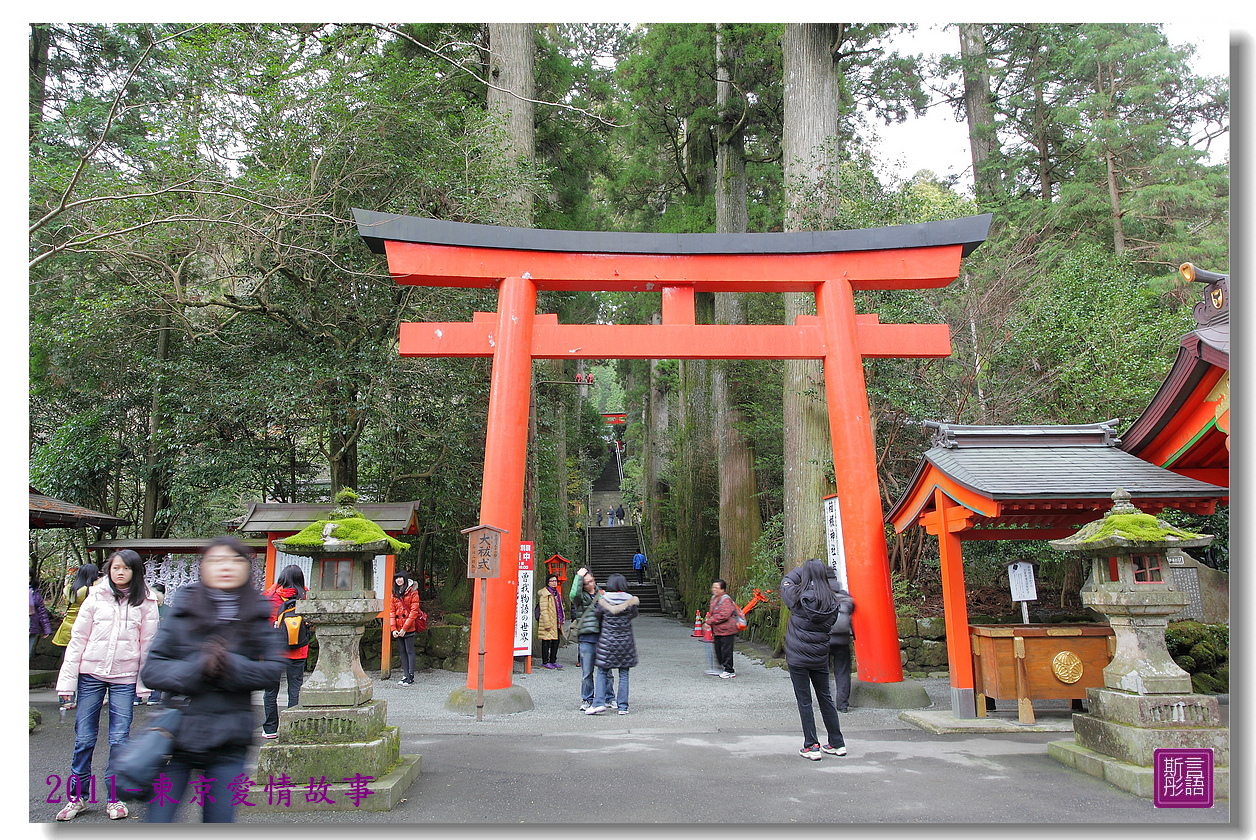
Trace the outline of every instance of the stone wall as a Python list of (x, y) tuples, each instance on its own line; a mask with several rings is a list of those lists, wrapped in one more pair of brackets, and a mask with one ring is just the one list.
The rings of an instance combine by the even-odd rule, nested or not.
[(942, 617), (928, 618), (916, 618), (900, 616), (897, 621), (902, 666), (906, 677), (915, 678), (925, 677), (937, 672), (949, 672), (949, 667), (945, 633), (945, 622)]
[[(468, 622), (431, 626), (415, 635), (416, 671), (431, 668), (457, 672), (466, 670), (468, 653), (471, 645), (471, 629)], [(381, 664), (381, 627), (368, 627), (364, 633), (360, 648), (360, 657), (364, 670), (376, 672)], [(392, 669), (400, 669), (400, 656), (398, 646), (394, 643), (392, 647)], [(458, 616), (451, 616), (445, 618), (459, 620)], [(311, 649), (311, 661), (315, 654)]]

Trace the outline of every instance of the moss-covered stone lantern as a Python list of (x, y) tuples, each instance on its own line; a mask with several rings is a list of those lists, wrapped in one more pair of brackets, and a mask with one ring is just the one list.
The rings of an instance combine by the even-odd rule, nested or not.
[[(369, 586), (373, 580), (372, 567), (377, 554), (404, 550), (410, 546), (386, 534), (378, 524), (362, 516), (354, 507), (357, 495), (346, 487), (336, 495), (337, 508), (296, 534), (275, 543), (285, 553), (311, 557), (311, 572), (306, 599), (299, 602), (295, 611), (310, 623), (319, 648), (315, 670), (303, 680), (299, 706), (280, 712), (279, 741), (265, 743), (259, 752), (258, 772), (261, 777), (284, 775), (302, 782), (322, 777), (332, 786), (327, 801), (293, 804), (298, 810), (351, 808), (374, 810), (390, 810), (419, 772), (419, 756), (400, 756), (399, 728), (386, 726), (386, 702), (373, 699), (373, 682), (360, 665), (359, 646), (366, 624), (378, 616), (384, 603)], [(352, 777), (372, 779), (365, 783), (372, 794), (355, 802), (349, 794)]]
[(1115, 635), (1116, 649), (1111, 662), (1103, 671), (1105, 687), (1087, 689), (1088, 713), (1073, 715), (1075, 740), (1050, 743), (1048, 751), (1054, 758), (1149, 799), (1153, 793), (1152, 769), (1155, 749), (1169, 748), (1212, 749), (1217, 795), (1228, 790), (1228, 731), (1222, 726), (1217, 697), (1193, 694), (1190, 676), (1173, 661), (1164, 642), (1168, 619), (1189, 603), (1188, 596), (1174, 587), (1167, 557), (1169, 550), (1206, 546), (1214, 537), (1184, 531), (1135, 508), (1127, 491), (1119, 489), (1112, 495), (1114, 506), (1102, 519), (1088, 524), (1072, 536), (1049, 542), (1057, 550), (1083, 553), (1090, 560), (1091, 572), (1081, 591), (1082, 603), (1107, 617)]

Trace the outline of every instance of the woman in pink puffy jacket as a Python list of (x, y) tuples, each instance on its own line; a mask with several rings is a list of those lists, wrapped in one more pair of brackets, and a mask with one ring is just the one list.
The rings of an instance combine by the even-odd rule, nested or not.
[(75, 690), (79, 691), (75, 722), (75, 742), (70, 778), (67, 782), (68, 802), (55, 817), (59, 822), (75, 818), (85, 807), (91, 796), (92, 759), (99, 732), (100, 713), (107, 694), (109, 705), (108, 739), (110, 752), (105, 776), (96, 778), (98, 792), (109, 798), (105, 810), (110, 819), (121, 819), (129, 815), (125, 804), (110, 797), (110, 778), (117, 749), (128, 740), (135, 696), (146, 700), (150, 692), (139, 680), (139, 671), (159, 627), (156, 597), (144, 583), (144, 563), (137, 553), (126, 548), (113, 554), (106, 565), (107, 578), (91, 589), (78, 610), (57, 682), (57, 691), (64, 703)]

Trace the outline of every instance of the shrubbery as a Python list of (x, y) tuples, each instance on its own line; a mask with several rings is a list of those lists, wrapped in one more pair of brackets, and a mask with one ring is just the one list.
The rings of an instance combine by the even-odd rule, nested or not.
[(1165, 635), (1168, 651), (1178, 666), (1190, 674), (1194, 692), (1207, 694), (1228, 693), (1228, 627), (1224, 625), (1206, 625), (1196, 621), (1184, 621), (1168, 624)]

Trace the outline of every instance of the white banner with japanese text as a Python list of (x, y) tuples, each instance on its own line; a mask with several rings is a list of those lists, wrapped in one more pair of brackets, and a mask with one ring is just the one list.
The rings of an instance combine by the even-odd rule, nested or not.
[(842, 589), (849, 591), (847, 580), (846, 563), (844, 552), (843, 534), (839, 501), (837, 494), (823, 498), (823, 512), (826, 536), (827, 554), (827, 563), (834, 571)]
[(514, 656), (532, 656), (532, 638), (534, 611), (534, 562), (532, 541), (520, 541), (520, 550), (518, 564), (517, 604), (516, 627), (514, 641)]

